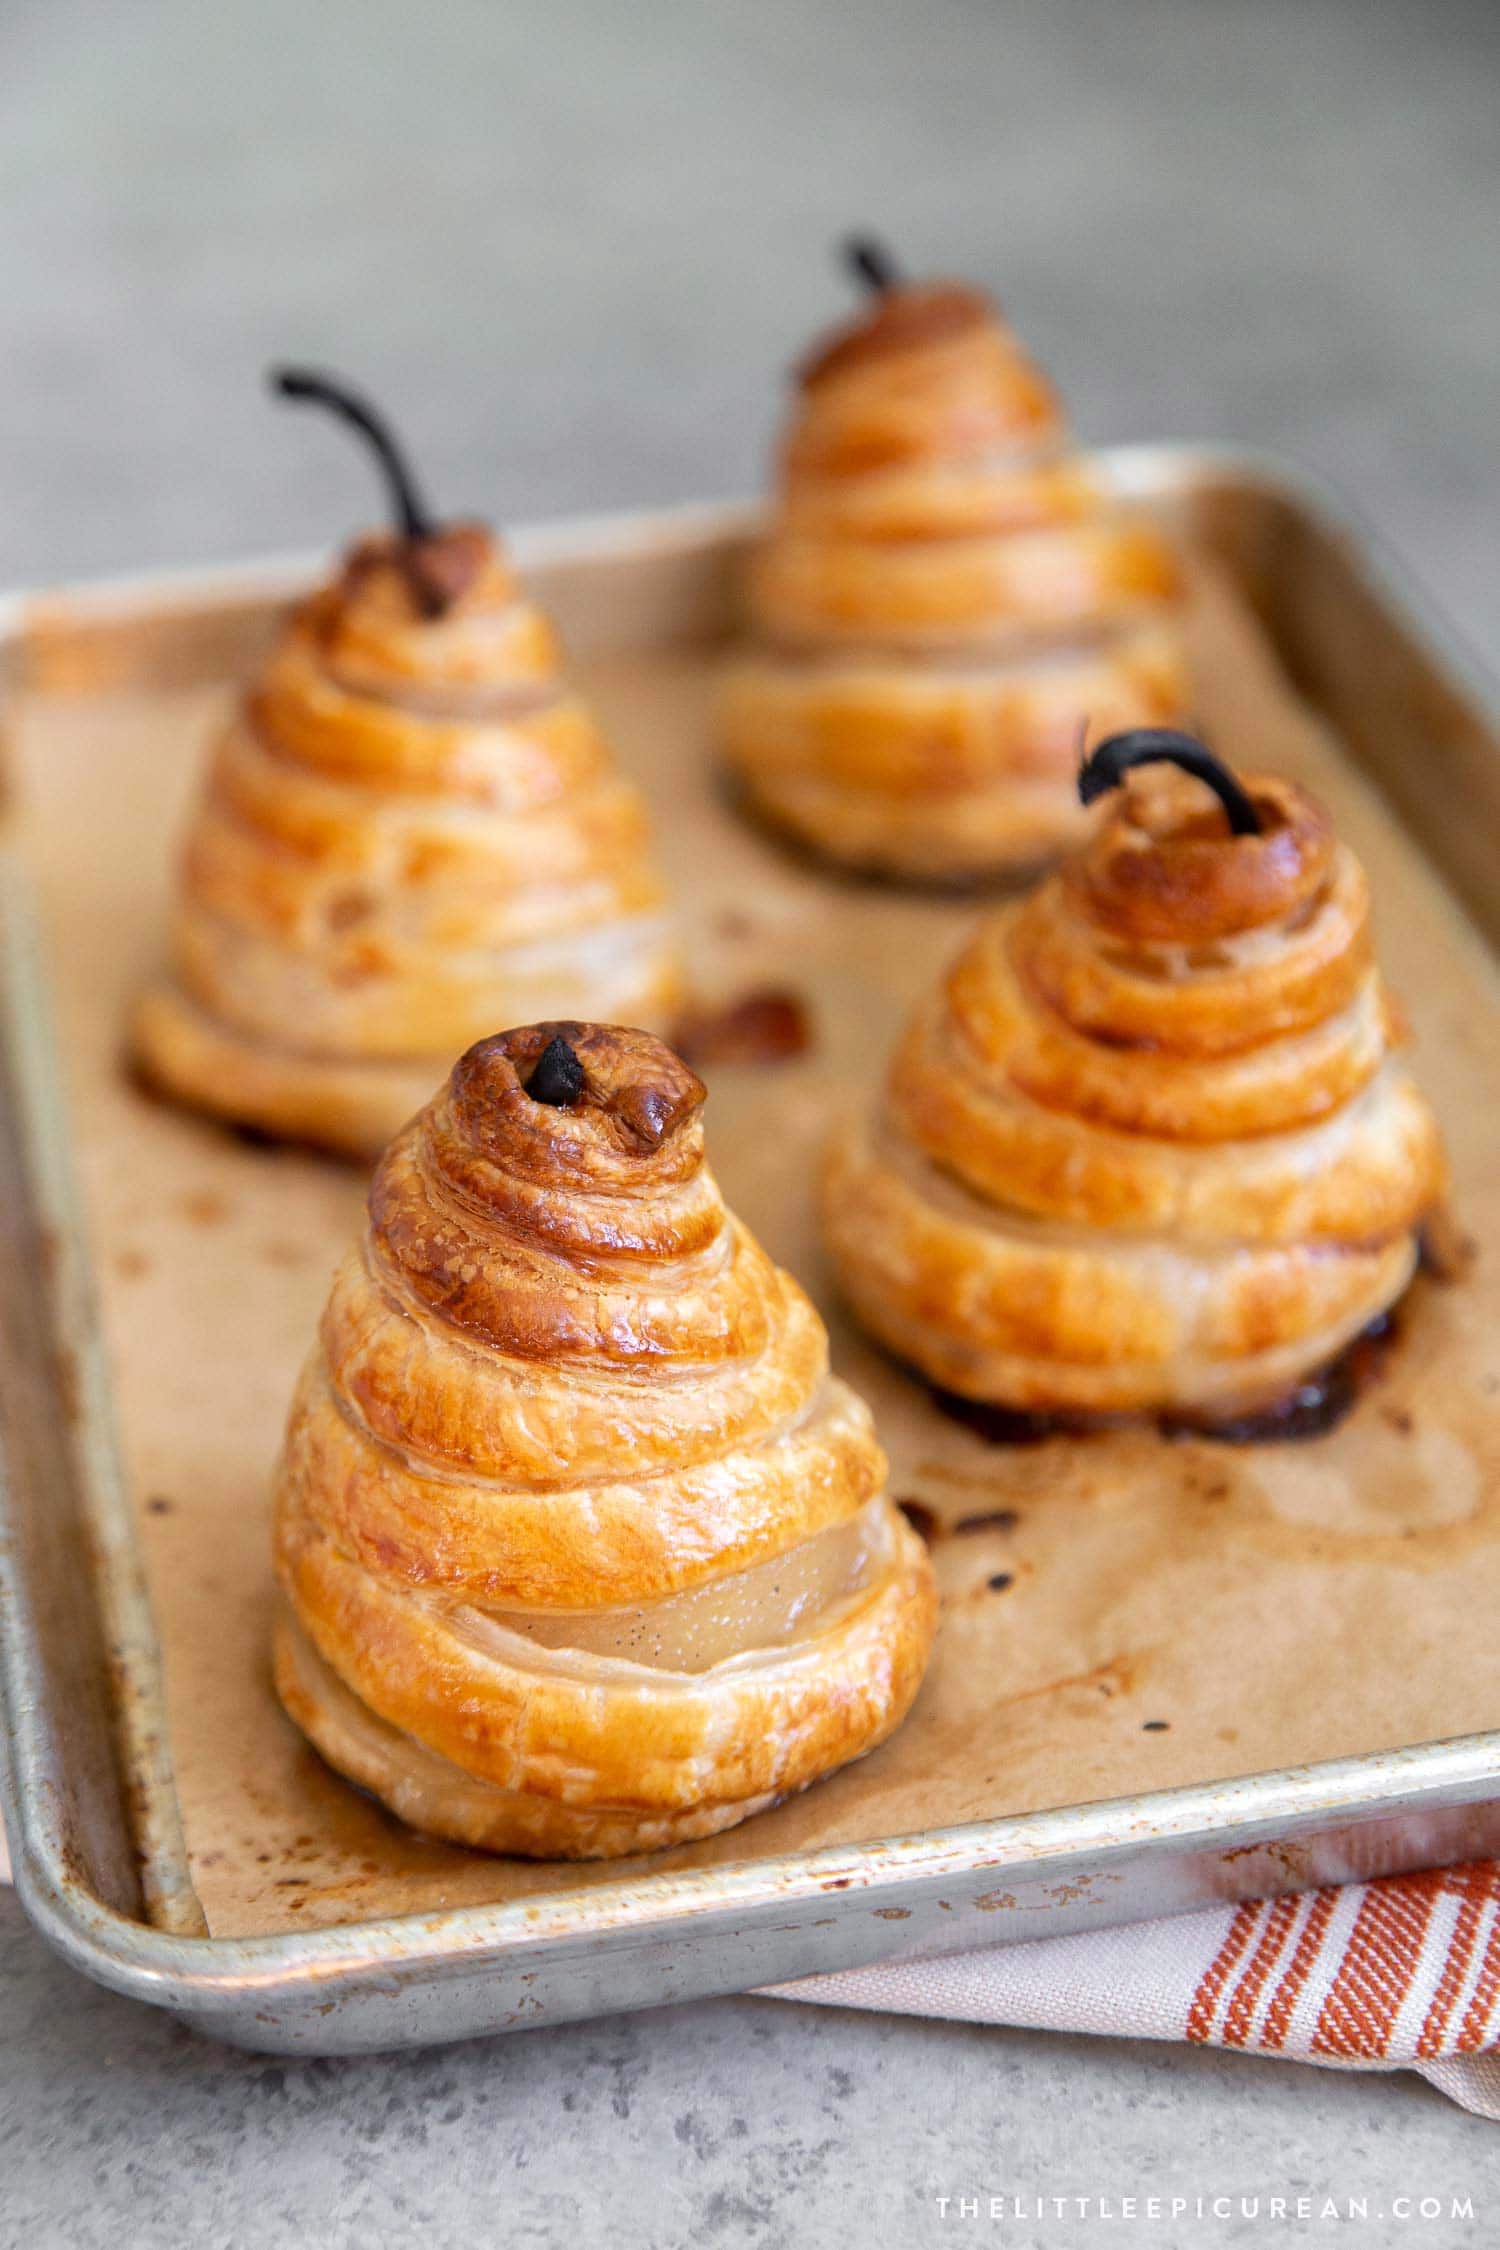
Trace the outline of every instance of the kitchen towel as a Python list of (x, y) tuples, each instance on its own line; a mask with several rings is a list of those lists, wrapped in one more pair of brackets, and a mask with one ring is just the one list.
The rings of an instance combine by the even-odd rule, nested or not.
[(1205, 2044), (1333, 2067), (1376, 2069), (1414, 2068), (1465, 2109), (1500, 2122), (1500, 1862), (1487, 1862), (1196, 1911), (1182, 1916), (918, 1961), (890, 1962), (767, 1988), (779, 1999), (1011, 2026)]

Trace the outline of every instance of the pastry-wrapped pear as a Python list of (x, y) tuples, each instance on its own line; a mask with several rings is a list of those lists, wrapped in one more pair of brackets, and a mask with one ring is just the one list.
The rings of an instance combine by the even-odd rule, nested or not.
[(277, 1564), (285, 1597), (276, 1642), (276, 1680), (286, 1708), (328, 1760), (419, 1829), (497, 1852), (605, 1857), (717, 1832), (863, 1753), (895, 1729), (915, 1695), (931, 1645), (936, 1600), (925, 1552), (885, 1493), (885, 1465), (865, 1404), (829, 1372), (826, 1331), (808, 1299), (725, 1208), (703, 1155), (702, 1084), (671, 1051), (643, 1031), (550, 1022), (483, 1040), (384, 1155), (370, 1188), (368, 1233), (340, 1270), (292, 1410), (275, 1495)]
[(1058, 398), (982, 293), (956, 284), (904, 285), (861, 247), (862, 271), (877, 284), (869, 309), (826, 341), (800, 371), (771, 529), (751, 561), (746, 594), (754, 645), (729, 669), (720, 724), (727, 756), (752, 805), (772, 824), (829, 859), (905, 878), (946, 881), (1005, 875), (1048, 858), (1083, 831), (1073, 780), (1082, 723), (1098, 734), (1177, 718), (1189, 690), (1180, 634), (1180, 569), (1163, 536), (1108, 495), (1088, 458), (1074, 450)]
[(523, 593), (491, 532), (476, 523), (432, 524), (384, 427), (340, 390), (294, 374), (283, 387), (330, 402), (374, 436), (398, 489), (398, 529), (356, 542), (337, 577), (300, 606), (218, 744), (186, 841), (170, 968), (141, 998), (134, 1026), (134, 1054), (147, 1077), (172, 1096), (268, 1134), (313, 1141), (356, 1156), (372, 1156), (440, 1082), (454, 1055), (496, 1025), (543, 1015), (598, 1016), (665, 1028), (679, 993), (674, 951), (640, 795), (622, 776), (589, 708), (563, 681), (553, 629)]
[(831, 1149), (822, 1195), (826, 1235), (847, 1295), (870, 1332), (941, 1388), (997, 1406), (1061, 1415), (1146, 1411), (1213, 1424), (1273, 1412), (1394, 1304), (1413, 1277), (1421, 1227), (1445, 1196), (1444, 1158), (1437, 1126), (1400, 1053), (1402, 1027), (1372, 954), (1367, 878), (1321, 805), (1293, 782), (1261, 774), (1236, 783), (1185, 737), (1149, 735), (1104, 745), (1084, 772), (1088, 795), (1141, 759), (1181, 755), (1220, 786), (1230, 817), (1199, 779), (1174, 767), (1130, 774), (1088, 843), (1028, 897), (987, 917), (900, 1042), (877, 1113), (856, 1123)]

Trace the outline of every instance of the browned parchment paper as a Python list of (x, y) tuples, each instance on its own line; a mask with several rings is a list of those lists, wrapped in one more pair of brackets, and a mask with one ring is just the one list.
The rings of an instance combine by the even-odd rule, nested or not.
[[(837, 1318), (811, 1224), (811, 1169), (830, 1118), (874, 1084), (900, 1017), (957, 943), (977, 908), (838, 882), (785, 859), (720, 801), (706, 746), (712, 650), (649, 652), (581, 668), (630, 766), (651, 792), (699, 983), (721, 994), (764, 980), (802, 989), (816, 1011), (816, 1050), (795, 1064), (711, 1073), (710, 1152), (728, 1198), (831, 1314), (836, 1362), (873, 1400), (899, 1494), (920, 1500), (944, 1522), (1012, 1516), (938, 1541), (944, 1622), (930, 1679), (902, 1735), (866, 1762), (729, 1836), (652, 1863), (724, 1862), (1398, 1745), (1500, 1724), (1500, 1164), (1500, 1016), (1493, 965), (1394, 821), (1278, 679), (1262, 641), (1224, 589), (1205, 575), (1195, 623), (1203, 720), (1232, 759), (1297, 772), (1323, 792), (1371, 872), (1383, 950), (1416, 1025), (1418, 1065), (1450, 1136), (1462, 1219), (1482, 1254), (1459, 1285), (1421, 1284), (1389, 1370), (1339, 1432), (1313, 1443), (1245, 1449), (1131, 1433), (1001, 1451), (952, 1424)], [(266, 1482), (286, 1402), (336, 1258), (360, 1219), (361, 1180), (309, 1155), (254, 1149), (133, 1091), (116, 1061), (130, 995), (156, 956), (178, 816), (226, 690), (135, 695), (118, 689), (35, 708), (21, 730), (14, 829), (39, 880), (123, 1429), (165, 1657), (172, 1740), (194, 1879), (215, 1934), (248, 1934), (471, 1903), (615, 1878), (619, 1872), (499, 1862), (414, 1838), (327, 1772), (282, 1717), (268, 1687)]]

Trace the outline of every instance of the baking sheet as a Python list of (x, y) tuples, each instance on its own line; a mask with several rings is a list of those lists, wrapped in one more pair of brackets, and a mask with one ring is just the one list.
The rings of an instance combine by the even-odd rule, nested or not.
[[(1321, 790), (1372, 873), (1381, 943), (1419, 1033), (1418, 1066), (1450, 1136), (1462, 1220), (1482, 1254), (1457, 1285), (1422, 1283), (1387, 1371), (1339, 1432), (1311, 1444), (1246, 1450), (1137, 1432), (1002, 1451), (953, 1424), (837, 1320), (811, 1227), (811, 1167), (829, 1119), (875, 1084), (898, 1020), (961, 938), (976, 908), (831, 880), (785, 858), (723, 803), (705, 750), (711, 647), (649, 649), (578, 666), (630, 767), (653, 795), (698, 983), (722, 994), (767, 981), (801, 990), (815, 1011), (815, 1050), (795, 1065), (711, 1072), (710, 1152), (729, 1199), (833, 1315), (835, 1361), (871, 1398), (893, 1462), (893, 1488), (955, 1529), (935, 1547), (945, 1619), (932, 1675), (903, 1734), (867, 1762), (727, 1837), (650, 1860), (653, 1869), (760, 1857), (1459, 1734), (1500, 1720), (1500, 1660), (1488, 1622), (1500, 1578), (1500, 1329), (1496, 1303), (1500, 1186), (1485, 1163), (1500, 1091), (1494, 966), (1400, 829), (1280, 680), (1261, 637), (1222, 580), (1203, 570), (1193, 604), (1203, 723), (1230, 758), (1296, 771)], [(333, 1263), (359, 1221), (360, 1180), (303, 1154), (253, 1148), (139, 1095), (118, 1072), (119, 1029), (160, 942), (171, 843), (225, 689), (144, 694), (119, 690), (35, 705), (17, 741), (15, 837), (39, 880), (123, 1430), (164, 1653), (173, 1750), (193, 1878), (215, 1935), (280, 1931), (577, 1887), (621, 1872), (493, 1861), (415, 1838), (326, 1772), (278, 1713), (267, 1684), (266, 1470)]]

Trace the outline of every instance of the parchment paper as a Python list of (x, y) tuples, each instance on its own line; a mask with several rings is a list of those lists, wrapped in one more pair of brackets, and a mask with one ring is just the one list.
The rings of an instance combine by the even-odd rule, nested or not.
[[(676, 649), (580, 668), (629, 766), (651, 793), (699, 985), (721, 996), (764, 981), (802, 990), (816, 1011), (815, 1051), (796, 1063), (710, 1072), (709, 1149), (728, 1198), (829, 1313), (836, 1363), (872, 1400), (901, 1494), (943, 1521), (1002, 1516), (935, 1544), (945, 1607), (937, 1657), (914, 1714), (894, 1743), (798, 1800), (724, 1837), (648, 1864), (724, 1862), (1388, 1747), (1500, 1724), (1500, 1168), (1494, 1157), (1500, 1086), (1495, 973), (1479, 942), (1391, 818), (1279, 679), (1258, 631), (1205, 573), (1193, 623), (1204, 724), (1231, 759), (1304, 775), (1325, 795), (1372, 876), (1381, 947), (1418, 1032), (1417, 1064), (1450, 1137), (1460, 1217), (1481, 1255), (1459, 1284), (1420, 1283), (1389, 1368), (1337, 1433), (1311, 1443), (1241, 1449), (1136, 1432), (999, 1450), (955, 1425), (840, 1321), (812, 1229), (810, 1179), (828, 1120), (874, 1086), (901, 1016), (954, 949), (979, 906), (846, 883), (799, 865), (737, 819), (713, 780), (705, 718), (713, 652)], [(225, 691), (94, 696), (38, 707), (22, 726), (15, 831), (40, 883), (123, 1430), (165, 1657), (172, 1741), (194, 1878), (214, 1933), (248, 1935), (616, 1880), (620, 1871), (499, 1861), (419, 1840), (324, 1769), (280, 1713), (268, 1685), (267, 1479), (291, 1385), (338, 1255), (360, 1221), (361, 1179), (313, 1156), (255, 1148), (137, 1093), (117, 1067), (129, 997), (157, 955), (177, 824)]]

